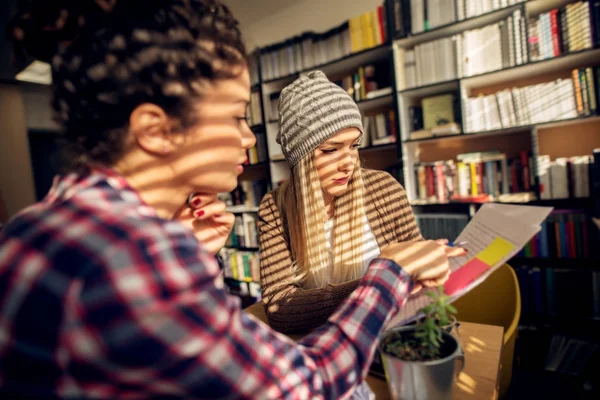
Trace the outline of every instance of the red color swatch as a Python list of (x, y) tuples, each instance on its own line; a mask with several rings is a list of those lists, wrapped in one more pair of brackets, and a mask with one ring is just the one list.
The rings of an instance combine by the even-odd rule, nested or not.
[(479, 259), (475, 257), (460, 268), (450, 274), (448, 281), (444, 285), (445, 294), (452, 295), (468, 285), (484, 273), (490, 269), (490, 266)]

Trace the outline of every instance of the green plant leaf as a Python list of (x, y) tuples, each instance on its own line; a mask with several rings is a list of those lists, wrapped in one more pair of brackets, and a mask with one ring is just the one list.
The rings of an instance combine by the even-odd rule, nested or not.
[(434, 309), (434, 305), (432, 304), (430, 304), (426, 306), (421, 310), (425, 315), (429, 315)]
[(430, 291), (426, 291), (425, 294), (426, 295), (435, 300), (439, 299), (438, 298), (438, 297), (437, 293)]
[(457, 313), (457, 309), (453, 306), (450, 304), (448, 304), (447, 307), (447, 309), (450, 313), (455, 314)]

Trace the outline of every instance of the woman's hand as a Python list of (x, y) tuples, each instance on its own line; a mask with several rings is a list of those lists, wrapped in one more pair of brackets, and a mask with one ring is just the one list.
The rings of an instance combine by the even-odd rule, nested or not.
[(429, 240), (428, 241), (395, 243), (384, 247), (379, 257), (382, 258), (387, 258), (395, 262), (403, 268), (409, 275), (416, 285), (413, 294), (420, 286), (431, 287), (435, 287), (441, 285), (448, 279), (450, 272), (449, 257), (463, 256), (466, 252), (463, 248), (451, 247)]
[(220, 249), (224, 246), (235, 222), (234, 214), (226, 212), (226, 207), (225, 203), (217, 199), (217, 195), (207, 195), (198, 193), (191, 197), (189, 203), (181, 207), (179, 211), (175, 214), (173, 219), (180, 221), (191, 228), (194, 232), (197, 239), (213, 254), (217, 254)]

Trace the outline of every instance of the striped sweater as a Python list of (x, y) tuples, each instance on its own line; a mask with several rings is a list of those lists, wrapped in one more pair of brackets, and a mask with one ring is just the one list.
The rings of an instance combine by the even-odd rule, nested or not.
[[(282, 332), (305, 332), (323, 324), (327, 319), (358, 285), (359, 279), (336, 285), (328, 285), (323, 288), (305, 290), (293, 282), (294, 273), (292, 266), (291, 250), (279, 211), (275, 203), (276, 193), (272, 192), (266, 195), (260, 204), (258, 220), (260, 255), (260, 273), (263, 302), (269, 323), (274, 328)], [(383, 171), (363, 169), (365, 203), (367, 219), (380, 248), (395, 242), (423, 240), (418, 228), (404, 189), (391, 175)]]

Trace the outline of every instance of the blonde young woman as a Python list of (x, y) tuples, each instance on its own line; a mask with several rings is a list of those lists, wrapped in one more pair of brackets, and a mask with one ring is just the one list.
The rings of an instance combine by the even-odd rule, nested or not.
[[(298, 79), (282, 91), (279, 102), (280, 131), (277, 139), (292, 170), (290, 179), (275, 191), (265, 196), (260, 205), (259, 216), (261, 284), (266, 313), (271, 326), (282, 332), (307, 331), (324, 323), (337, 308), (356, 288), (370, 261), (378, 256), (385, 247), (393, 243), (423, 241), (403, 188), (389, 173), (362, 168), (359, 161), (358, 148), (363, 135), (362, 118), (357, 106), (346, 92), (328, 80), (322, 72), (316, 71)], [(428, 285), (434, 285), (438, 282), (424, 282)]]

